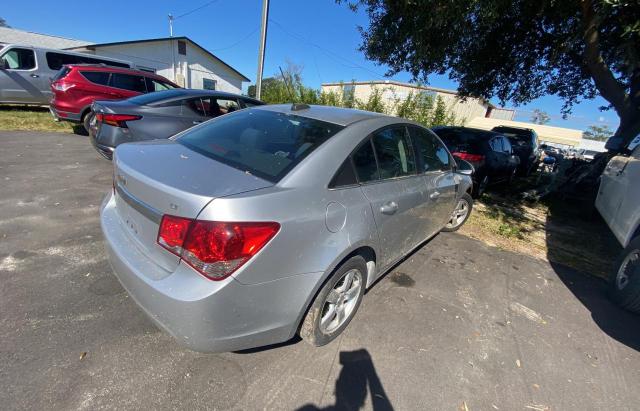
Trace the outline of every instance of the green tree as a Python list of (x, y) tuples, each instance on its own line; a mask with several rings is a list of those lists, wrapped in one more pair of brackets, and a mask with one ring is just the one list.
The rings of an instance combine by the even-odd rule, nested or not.
[(522, 104), (547, 94), (556, 95), (564, 100), (563, 113), (569, 113), (573, 105), (582, 99), (591, 99), (600, 94), (621, 119), (616, 134), (627, 144), (640, 130), (640, 0), (518, 0), (508, 1), (422, 0), (415, 2), (379, 0), (336, 0), (355, 9), (362, 5), (369, 17), (368, 27), (360, 28), (362, 39), (361, 49), (369, 59), (390, 66), (390, 74), (408, 70), (416, 79), (425, 81), (430, 73), (446, 73), (459, 84), (459, 92), (465, 96), (497, 97), (504, 103)]
[(454, 125), (456, 121), (455, 116), (451, 111), (447, 109), (444, 99), (439, 96), (436, 99), (435, 106), (431, 120), (431, 124), (428, 126), (432, 127), (444, 125)]
[(4, 18), (0, 17), (0, 27), (3, 27), (10, 28), (10, 27)]
[(354, 98), (354, 107), (358, 109), (363, 110), (374, 112), (383, 113), (387, 113), (388, 109), (383, 99), (383, 90), (376, 87), (373, 87), (366, 101), (361, 101)]
[(534, 109), (531, 118), (531, 122), (535, 124), (539, 124), (542, 125), (547, 124), (550, 120), (550, 116), (544, 111), (538, 109)]
[(606, 125), (600, 126), (592, 125), (587, 128), (587, 130), (583, 132), (583, 138), (591, 140), (601, 141), (605, 141), (609, 139), (613, 134), (612, 130)]

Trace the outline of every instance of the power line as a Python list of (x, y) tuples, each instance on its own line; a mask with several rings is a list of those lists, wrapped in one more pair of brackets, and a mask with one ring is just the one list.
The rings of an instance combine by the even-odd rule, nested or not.
[(260, 28), (257, 28), (253, 30), (240, 40), (236, 42), (229, 46), (226, 46), (222, 48), (213, 49), (210, 51), (219, 51), (229, 49), (234, 47), (243, 42), (249, 38), (256, 33), (259, 29)]
[(212, 0), (192, 10), (182, 14), (172, 19), (175, 20), (176, 20), (186, 16), (202, 9), (218, 1), (219, 0)]
[[(383, 80), (387, 80), (390, 78), (367, 68), (357, 63), (347, 59), (321, 46), (306, 39), (300, 35), (291, 32), (284, 28), (284, 26), (278, 22), (270, 18), (269, 21), (276, 25), (281, 31), (293, 38), (301, 42), (314, 47), (321, 51), (333, 60), (337, 62), (345, 67), (353, 69), (360, 69), (368, 72), (374, 75), (378, 79)], [(349, 65), (345, 64), (346, 61)], [(342, 59), (342, 62), (338, 61)]]

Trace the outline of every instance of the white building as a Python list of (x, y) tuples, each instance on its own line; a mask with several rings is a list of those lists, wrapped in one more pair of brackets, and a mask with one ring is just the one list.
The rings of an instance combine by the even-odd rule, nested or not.
[(0, 44), (17, 44), (36, 47), (55, 49), (62, 49), (74, 47), (79, 47), (87, 45), (92, 43), (87, 41), (55, 36), (32, 32), (5, 27), (0, 27)]
[(72, 47), (70, 50), (83, 52), (130, 61), (139, 69), (151, 71), (163, 76), (186, 88), (218, 90), (240, 94), (242, 89), (242, 83), (251, 80), (186, 36), (96, 44), (92, 44), (81, 47)]

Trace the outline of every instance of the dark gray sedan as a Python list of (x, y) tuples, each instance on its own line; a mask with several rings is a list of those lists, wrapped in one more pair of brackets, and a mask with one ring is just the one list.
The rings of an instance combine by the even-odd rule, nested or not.
[(119, 101), (95, 101), (91, 107), (95, 115), (90, 128), (91, 141), (98, 152), (107, 159), (111, 159), (116, 146), (123, 143), (168, 138), (177, 133), (215, 117), (241, 109), (265, 104), (263, 102), (244, 96), (218, 91), (183, 89), (175, 89), (146, 94)]

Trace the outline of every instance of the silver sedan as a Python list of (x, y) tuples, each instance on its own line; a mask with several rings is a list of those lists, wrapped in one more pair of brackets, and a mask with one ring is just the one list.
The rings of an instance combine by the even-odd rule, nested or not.
[(472, 209), (470, 169), (458, 165), (441, 141), (429, 130), (403, 119), (368, 112), (322, 106), (278, 105), (245, 109), (209, 121), (168, 139), (120, 145), (114, 153), (114, 190), (106, 197), (101, 209), (101, 224), (113, 270), (124, 287), (150, 318), (184, 345), (199, 351), (232, 351), (286, 341), (297, 334), (315, 346), (325, 345), (337, 337), (351, 322), (368, 287), (407, 254), (441, 231), (455, 231), (466, 221)]

